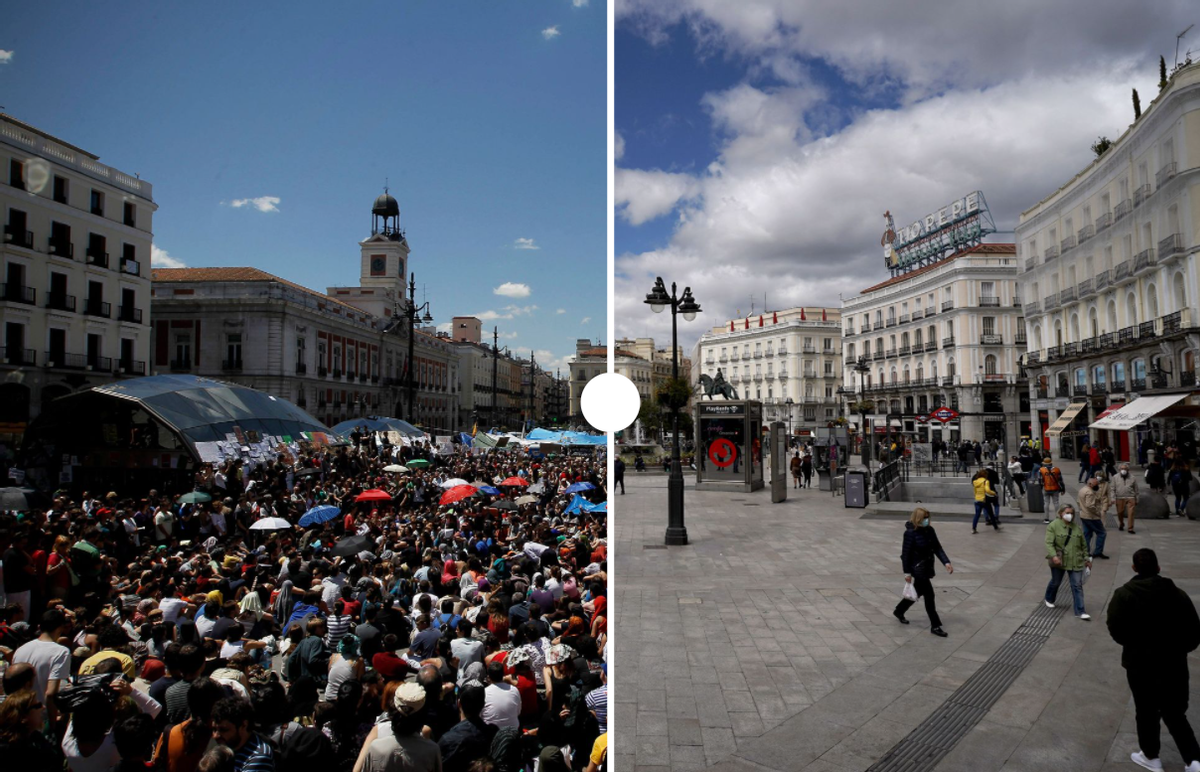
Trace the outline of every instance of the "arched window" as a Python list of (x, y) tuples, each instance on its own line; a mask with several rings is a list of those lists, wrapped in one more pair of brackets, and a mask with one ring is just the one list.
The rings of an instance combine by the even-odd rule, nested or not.
[(1087, 387), (1087, 374), (1085, 368), (1075, 368), (1074, 375), (1075, 378), (1074, 383), (1077, 388)]
[(913, 333), (914, 337), (914, 341), (913, 345), (918, 348), (921, 347), (923, 343), (922, 338), (922, 330), (918, 328)]
[(1175, 273), (1173, 280), (1173, 288), (1174, 310), (1179, 311), (1187, 307), (1186, 288), (1183, 273)]
[(1112, 383), (1115, 388), (1123, 390), (1125, 385), (1125, 364), (1121, 361), (1116, 361), (1111, 365), (1112, 379)]
[(1131, 363), (1131, 371), (1132, 377), (1135, 382), (1144, 382), (1146, 375), (1146, 363), (1144, 359), (1138, 358)]
[(910, 383), (910, 370), (909, 365), (905, 364), (903, 371), (903, 383), (906, 384)]
[(949, 357), (947, 364), (947, 376), (951, 378), (955, 377), (956, 373), (956, 365), (954, 357)]
[(924, 377), (923, 368), (923, 364), (919, 362), (916, 366), (916, 377), (917, 381), (923, 381)]
[(893, 366), (890, 371), (890, 384), (897, 384), (897, 369)]
[(985, 357), (984, 368), (985, 375), (995, 375), (997, 372), (996, 368), (997, 366), (997, 359), (995, 355), (990, 355), (990, 354)]
[(1054, 323), (1054, 345), (1057, 347), (1061, 346), (1063, 342), (1063, 333), (1062, 322), (1060, 319), (1056, 319)]
[(1071, 313), (1070, 325), (1071, 341), (1079, 341), (1080, 339), (1079, 317), (1077, 313)]
[(931, 362), (931, 378), (936, 379), (938, 375), (938, 364), (936, 359)]
[(1107, 308), (1107, 328), (1104, 332), (1115, 332), (1119, 327), (1117, 312), (1117, 307), (1115, 301), (1110, 299)]
[(1089, 337), (1097, 337), (1099, 333), (1098, 320), (1096, 308), (1093, 305), (1089, 310)]
[(1106, 369), (1104, 365), (1096, 365), (1092, 367), (1092, 384), (1102, 390), (1106, 385)]
[(1152, 283), (1147, 285), (1146, 296), (1146, 302), (1145, 307), (1148, 320), (1156, 319), (1159, 315), (1158, 306), (1157, 291), (1155, 285)]

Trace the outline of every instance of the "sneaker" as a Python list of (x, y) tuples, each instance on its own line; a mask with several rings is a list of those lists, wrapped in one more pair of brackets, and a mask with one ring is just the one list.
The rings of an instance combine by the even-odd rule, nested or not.
[(1110, 559), (1110, 556), (1107, 555), (1103, 553), (1098, 553), (1092, 557), (1095, 557), (1093, 558), (1106, 559)]
[(1055, 604), (1049, 601), (1044, 601), (1045, 606), (1052, 609), (1055, 608)]
[(1079, 616), (1079, 618), (1083, 621), (1090, 621), (1091, 618), (1089, 614), (1084, 613)]
[(1050, 524), (1050, 520), (1047, 518), (1048, 519), (1044, 519), (1044, 524), (1048, 525)]
[(1159, 759), (1149, 759), (1139, 750), (1130, 755), (1131, 761), (1147, 769), (1159, 771), (1163, 770), (1163, 765)]

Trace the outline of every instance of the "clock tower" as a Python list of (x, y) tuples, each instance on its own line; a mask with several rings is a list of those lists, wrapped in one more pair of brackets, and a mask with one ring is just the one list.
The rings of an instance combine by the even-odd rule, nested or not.
[(372, 208), (372, 222), (371, 235), (360, 243), (361, 253), (361, 277), (360, 286), (364, 288), (376, 288), (394, 291), (397, 298), (403, 298), (407, 274), (407, 261), (410, 250), (399, 223), (400, 215), (398, 203), (385, 189), (385, 193), (376, 199)]

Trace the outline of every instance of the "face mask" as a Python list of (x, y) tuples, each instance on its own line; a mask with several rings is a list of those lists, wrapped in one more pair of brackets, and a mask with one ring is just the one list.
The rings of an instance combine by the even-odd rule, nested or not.
[(922, 526), (926, 528), (929, 524), (929, 519), (925, 517), (922, 521)]
[(1120, 473), (1122, 477), (1128, 477), (1129, 473), (1128, 470), (1122, 470)]
[(1066, 522), (1070, 523), (1073, 519), (1073, 514), (1069, 513), (1065, 513), (1063, 516), (1063, 520)]

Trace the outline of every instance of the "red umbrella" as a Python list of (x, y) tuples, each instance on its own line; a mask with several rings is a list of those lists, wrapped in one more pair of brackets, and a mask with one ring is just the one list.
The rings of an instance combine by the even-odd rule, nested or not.
[(506, 479), (499, 483), (500, 486), (528, 486), (530, 483), (526, 480), (522, 478), (514, 476)]
[(356, 497), (355, 502), (374, 501), (392, 501), (392, 495), (381, 489), (372, 489), (363, 492)]
[(459, 485), (451, 488), (443, 493), (439, 501), (439, 506), (446, 506), (457, 502), (468, 497), (476, 495), (479, 491), (472, 485)]

